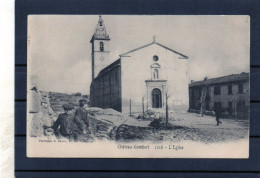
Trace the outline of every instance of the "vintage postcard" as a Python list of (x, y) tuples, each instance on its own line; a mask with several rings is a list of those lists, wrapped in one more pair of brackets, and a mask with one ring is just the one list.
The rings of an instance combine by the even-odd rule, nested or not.
[(28, 15), (28, 44), (27, 99), (27, 157), (69, 158), (249, 158), (249, 152), (250, 84), (249, 80), (250, 64), (250, 16), (195, 16), (153, 15), (95, 15)]

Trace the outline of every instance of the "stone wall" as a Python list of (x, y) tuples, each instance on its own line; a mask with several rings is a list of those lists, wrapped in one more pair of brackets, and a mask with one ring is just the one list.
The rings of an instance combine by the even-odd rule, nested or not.
[(94, 107), (107, 108), (112, 108), (116, 110), (121, 112), (121, 71), (120, 66), (117, 66), (97, 77), (96, 79), (92, 81), (91, 87), (90, 98), (91, 102), (90, 105)]
[[(249, 82), (243, 82), (243, 93), (238, 93), (238, 83), (231, 83), (232, 87), (232, 94), (228, 94), (228, 85), (230, 85), (231, 84), (226, 84), (220, 85), (221, 93), (220, 95), (215, 95), (214, 92), (214, 85), (210, 87), (210, 97), (211, 99), (210, 104), (210, 108), (213, 109), (214, 109), (214, 102), (221, 102), (222, 108), (228, 108), (228, 103), (230, 102), (234, 102), (245, 101), (246, 105), (249, 105)], [(234, 109), (234, 104), (232, 108)]]
[(28, 134), (32, 137), (40, 137), (44, 135), (44, 126), (51, 126), (55, 120), (55, 115), (50, 105), (48, 93), (36, 90), (28, 90), (28, 107), (27, 114), (28, 128), (30, 129), (27, 129), (29, 133)]
[[(208, 87), (209, 101), (209, 106), (208, 110), (214, 110), (214, 103), (217, 102), (221, 103), (222, 113), (224, 115), (228, 117), (230, 116), (241, 115), (241, 114), (245, 116), (242, 117), (249, 117), (250, 97), (249, 86), (249, 82), (247, 81), (239, 81), (235, 82), (230, 82), (219, 84), (213, 84)], [(189, 110), (200, 110), (200, 102), (199, 102), (201, 90), (201, 86), (194, 86), (189, 88), (190, 100), (190, 105)], [(215, 96), (214, 91), (214, 87), (216, 87), (217, 86), (221, 87), (220, 88), (220, 94)], [(239, 107), (238, 109), (238, 104), (239, 102), (243, 102), (245, 103), (245, 107), (243, 111)], [(243, 92), (239, 94), (238, 88), (238, 84), (240, 84), (243, 83)], [(228, 86), (232, 84), (232, 94), (228, 94)], [(232, 103), (232, 107), (230, 112), (229, 103)]]

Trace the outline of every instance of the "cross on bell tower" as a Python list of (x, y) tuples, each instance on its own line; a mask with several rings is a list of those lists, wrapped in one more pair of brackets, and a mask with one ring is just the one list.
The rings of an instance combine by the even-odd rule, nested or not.
[(101, 14), (99, 17), (99, 26), (103, 26), (103, 21), (101, 17)]

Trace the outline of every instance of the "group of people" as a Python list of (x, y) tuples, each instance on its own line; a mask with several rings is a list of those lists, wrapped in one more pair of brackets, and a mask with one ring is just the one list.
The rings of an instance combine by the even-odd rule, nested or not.
[(65, 112), (65, 113), (60, 114), (57, 119), (52, 126), (52, 128), (54, 131), (56, 137), (59, 138), (62, 136), (68, 138), (70, 142), (73, 141), (77, 141), (82, 138), (79, 137), (88, 137), (90, 133), (89, 128), (89, 119), (88, 112), (82, 107), (88, 102), (84, 99), (80, 99), (82, 100), (79, 100), (79, 105), (80, 107), (76, 109), (75, 114), (73, 113), (74, 107), (72, 104), (63, 104), (62, 106)]

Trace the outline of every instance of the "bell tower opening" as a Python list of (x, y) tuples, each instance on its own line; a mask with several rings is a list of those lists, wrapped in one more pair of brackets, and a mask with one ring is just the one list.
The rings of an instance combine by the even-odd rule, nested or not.
[(104, 51), (104, 44), (101, 40), (100, 45), (100, 51)]

